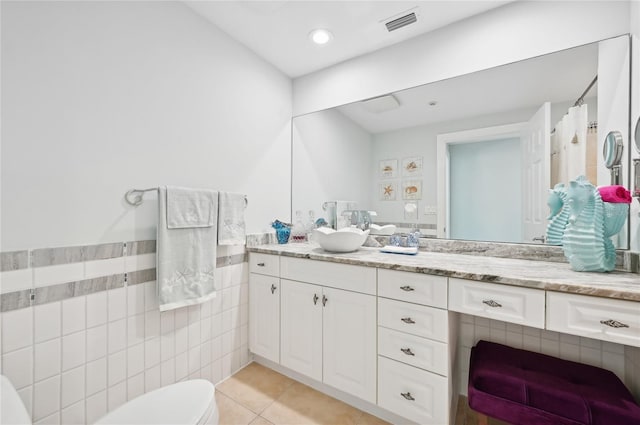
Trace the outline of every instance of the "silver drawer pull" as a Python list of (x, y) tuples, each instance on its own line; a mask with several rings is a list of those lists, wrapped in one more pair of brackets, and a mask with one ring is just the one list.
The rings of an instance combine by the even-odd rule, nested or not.
[(317, 294), (314, 294), (313, 298), (313, 302), (315, 306), (316, 305), (319, 298)]
[(629, 325), (628, 325), (612, 319), (608, 319), (610, 320), (601, 320), (600, 323), (606, 325), (610, 327), (617, 328), (629, 328)]
[(401, 394), (406, 400), (415, 401), (415, 398), (409, 393), (411, 392), (407, 392), (405, 393), (401, 393)]
[(502, 305), (497, 302), (493, 300), (483, 300), (482, 302), (487, 305), (491, 307), (502, 307)]
[(265, 263), (263, 262), (259, 263), (257, 263), (257, 266), (262, 267), (266, 266), (265, 265)]
[(415, 321), (409, 317), (405, 317), (407, 318), (401, 318), (401, 321), (405, 322), (403, 323), (411, 324), (415, 324)]
[(328, 299), (324, 294), (322, 297), (322, 303), (323, 307), (325, 307), (328, 300)]
[(271, 286), (271, 293), (274, 294), (276, 289), (278, 288), (273, 284)]
[(400, 350), (405, 354), (411, 356), (415, 356), (415, 355), (411, 350), (410, 348), (401, 348)]
[(407, 292), (414, 291), (414, 287), (413, 289), (411, 286), (407, 285), (405, 286), (401, 286), (400, 289)]

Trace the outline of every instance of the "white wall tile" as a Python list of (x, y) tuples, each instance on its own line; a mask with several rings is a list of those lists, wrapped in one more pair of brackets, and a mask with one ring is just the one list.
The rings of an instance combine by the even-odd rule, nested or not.
[(86, 325), (88, 328), (106, 323), (107, 321), (107, 291), (103, 291), (97, 293), (91, 294), (86, 297), (86, 314), (87, 312)]
[(82, 280), (84, 277), (84, 267), (83, 263), (69, 263), (71, 264), (66, 264), (43, 267), (32, 268), (33, 272), (34, 285), (37, 287), (47, 286), (57, 284)]
[(62, 331), (63, 335), (73, 333), (85, 329), (86, 325), (86, 298), (83, 296), (72, 298), (62, 301)]
[(211, 341), (211, 354), (212, 362), (221, 359), (222, 355), (222, 336), (218, 336)]
[(127, 319), (127, 346), (137, 345), (138, 344), (144, 342), (145, 322), (145, 317), (144, 313), (133, 316), (129, 316)]
[(33, 394), (34, 386), (28, 386), (17, 391), (30, 417), (33, 417)]
[(31, 269), (21, 269), (19, 270), (0, 272), (0, 282), (2, 283), (0, 286), (0, 293), (6, 293), (33, 288), (33, 274)]
[(84, 263), (85, 267), (85, 278), (87, 279), (97, 277), (119, 274), (123, 274), (125, 271), (125, 262), (124, 257), (119, 257), (115, 258), (101, 260), (89, 261)]
[(144, 316), (145, 318), (145, 328), (144, 335), (146, 339), (159, 337), (160, 333), (160, 314), (159, 310), (152, 310), (146, 312)]
[(176, 382), (175, 377), (175, 357), (173, 357), (161, 363), (161, 385), (164, 386), (169, 385)]
[(188, 327), (184, 326), (186, 327), (176, 328), (175, 334), (175, 347), (176, 355), (185, 352), (188, 348)]
[(64, 371), (83, 365), (86, 361), (86, 331), (82, 331), (62, 337), (62, 370)]
[(34, 422), (34, 425), (59, 425), (61, 424), (60, 420), (60, 416), (59, 412), (57, 412), (49, 416)]
[(103, 324), (86, 330), (87, 346), (87, 362), (103, 357), (107, 354), (107, 325)]
[(131, 377), (140, 373), (144, 371), (145, 362), (144, 347), (144, 343), (141, 343), (135, 346), (127, 348), (127, 376)]
[(34, 361), (35, 371), (35, 382), (51, 377), (60, 373), (61, 369), (61, 338), (56, 338), (45, 342), (39, 343), (35, 345)]
[(211, 316), (211, 302), (210, 300), (201, 304), (201, 319), (203, 319), (207, 318)]
[(118, 320), (126, 317), (127, 311), (127, 298), (126, 287), (118, 288), (107, 291), (108, 303), (108, 320), (111, 321)]
[(122, 319), (117, 321), (108, 323), (108, 351), (110, 354), (125, 349), (127, 344), (127, 326), (126, 319)]
[(160, 364), (146, 370), (144, 375), (145, 379), (145, 392), (153, 391), (161, 386), (161, 368)]
[(198, 346), (189, 349), (188, 354), (188, 373), (191, 374), (199, 370), (201, 366), (201, 353), (200, 346)]
[(85, 413), (85, 403), (83, 399), (82, 401), (72, 405), (66, 408), (61, 410), (61, 423), (71, 425), (79, 425), (86, 424)]
[(33, 412), (33, 420), (36, 421), (46, 417), (56, 412), (60, 407), (60, 376), (58, 375), (52, 378), (36, 383), (34, 387)]
[(218, 291), (216, 297), (214, 297), (211, 301), (211, 314), (213, 315), (220, 314), (222, 311), (222, 295), (221, 291)]
[(107, 396), (106, 391), (102, 391), (87, 398), (86, 403), (86, 417), (87, 423), (93, 423), (106, 414), (107, 410)]
[(174, 310), (164, 311), (160, 313), (161, 329), (161, 334), (165, 334), (169, 332), (173, 332), (175, 329), (174, 314)]
[(222, 321), (223, 323), (222, 314), (220, 313), (211, 316), (211, 332), (212, 338), (222, 335), (223, 331), (223, 326)]
[(602, 349), (604, 352), (618, 354), (624, 354), (624, 347), (623, 345), (610, 342), (606, 341), (602, 341)]
[(175, 333), (169, 333), (161, 335), (160, 341), (161, 361), (165, 361), (175, 356)]
[(182, 328), (184, 328), (188, 326), (188, 309), (185, 307), (177, 309), (174, 310), (174, 323), (175, 329)]
[(144, 270), (156, 267), (156, 253), (151, 253), (149, 254), (145, 254), (133, 256), (125, 256), (125, 268), (126, 272), (134, 271), (139, 270)]
[(33, 351), (32, 345), (22, 349), (13, 351), (2, 356), (2, 365), (3, 373), (11, 382), (16, 389), (19, 389), (30, 385), (34, 382)]
[(175, 358), (175, 377), (177, 381), (178, 381), (188, 376), (188, 352), (184, 352), (179, 354)]
[(145, 362), (145, 370), (160, 363), (160, 356), (161, 352), (160, 345), (160, 339), (161, 338), (157, 337), (152, 339), (147, 339), (144, 344)]
[(201, 367), (204, 367), (210, 364), (212, 360), (211, 341), (206, 341), (201, 344), (200, 349), (200, 353)]
[(600, 350), (602, 345), (600, 340), (598, 340), (590, 338), (580, 337), (580, 345), (586, 347), (594, 349)]
[(135, 284), (127, 287), (127, 312), (128, 316), (132, 316), (144, 313), (145, 311), (145, 288), (143, 284)]
[(54, 302), (34, 307), (35, 333), (35, 342), (37, 343), (61, 336), (61, 302)]
[(103, 357), (94, 361), (88, 362), (86, 366), (86, 392), (88, 396), (104, 390), (107, 388), (107, 358)]
[(109, 387), (110, 387), (120, 382), (125, 380), (127, 375), (127, 354), (126, 349), (117, 353), (111, 354), (108, 358), (108, 378), (107, 382)]
[(72, 369), (62, 374), (62, 379), (61, 402), (62, 407), (66, 407), (79, 401), (84, 400), (85, 396), (85, 366), (83, 365), (77, 368)]
[(203, 318), (203, 319), (200, 323), (200, 341), (203, 343), (211, 340), (211, 322), (210, 315), (209, 317)]
[(191, 324), (198, 322), (199, 322), (201, 317), (200, 312), (200, 304), (195, 304), (197, 305), (192, 305), (188, 307), (188, 323)]
[(144, 393), (145, 385), (145, 377), (144, 373), (141, 373), (132, 377), (127, 380), (127, 397), (129, 401), (135, 398)]
[(201, 339), (201, 328), (200, 323), (199, 321), (192, 323), (188, 326), (188, 341), (189, 349), (200, 345)]
[(580, 349), (579, 345), (569, 343), (560, 341), (560, 350), (559, 354), (560, 358), (573, 361), (580, 362)]
[(222, 359), (218, 359), (213, 362), (212, 363), (211, 368), (212, 366), (212, 382), (216, 384), (222, 381)]
[(145, 304), (145, 311), (153, 311), (158, 310), (159, 305), (157, 293), (157, 281), (150, 281), (143, 284), (145, 289), (144, 290), (145, 296), (144, 294)]
[(108, 404), (109, 412), (120, 406), (124, 404), (127, 400), (127, 384), (126, 380), (113, 386), (108, 389)]

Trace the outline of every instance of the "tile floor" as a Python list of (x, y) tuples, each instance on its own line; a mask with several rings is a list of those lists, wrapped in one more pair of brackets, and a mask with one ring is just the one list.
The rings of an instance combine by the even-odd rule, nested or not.
[[(256, 363), (252, 363), (217, 386), (216, 396), (220, 417), (220, 425), (382, 425), (388, 425), (388, 423), (380, 419), (315, 390), (270, 369)], [(477, 415), (468, 408), (465, 397), (461, 397), (455, 425), (477, 425)], [(500, 425), (503, 423), (490, 420), (489, 425)]]

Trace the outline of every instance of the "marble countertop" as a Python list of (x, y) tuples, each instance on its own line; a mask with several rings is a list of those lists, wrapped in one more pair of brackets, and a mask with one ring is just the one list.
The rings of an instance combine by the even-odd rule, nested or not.
[(383, 253), (377, 248), (362, 247), (353, 253), (328, 253), (317, 245), (305, 243), (279, 245), (275, 244), (247, 247), (247, 251), (325, 261), (382, 268), (437, 275), (555, 291), (635, 301), (640, 301), (640, 274), (621, 272), (599, 273), (572, 271), (567, 263), (515, 259), (459, 254), (420, 251), (417, 255), (406, 255)]

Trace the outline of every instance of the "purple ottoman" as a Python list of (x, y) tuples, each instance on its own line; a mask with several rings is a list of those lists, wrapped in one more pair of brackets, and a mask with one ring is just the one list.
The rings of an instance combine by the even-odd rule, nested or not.
[(514, 424), (529, 425), (574, 425), (578, 424), (595, 425), (640, 425), (640, 407), (625, 386), (612, 372), (600, 368), (480, 340), (471, 352), (468, 392), (469, 405), (472, 409), (488, 416)]

